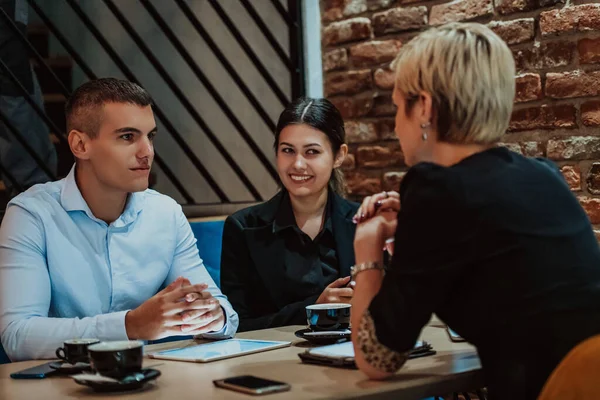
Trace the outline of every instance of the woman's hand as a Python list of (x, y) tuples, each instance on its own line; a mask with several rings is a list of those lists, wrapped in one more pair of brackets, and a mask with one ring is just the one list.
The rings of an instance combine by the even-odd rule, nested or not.
[(352, 277), (348, 276), (346, 277), (340, 278), (328, 285), (319, 297), (316, 302), (316, 304), (329, 303), (350, 303), (353, 297), (354, 291), (352, 286), (348, 286)]
[(394, 191), (385, 191), (365, 198), (353, 218), (353, 222), (358, 224), (374, 217), (379, 211), (393, 211), (396, 213), (400, 211), (400, 197), (398, 193)]
[(395, 235), (397, 224), (397, 211), (392, 210), (388, 211), (379, 209), (376, 215), (358, 224), (356, 230), (354, 242), (356, 264), (365, 262), (382, 260), (382, 250), (386, 245), (386, 240), (393, 237)]

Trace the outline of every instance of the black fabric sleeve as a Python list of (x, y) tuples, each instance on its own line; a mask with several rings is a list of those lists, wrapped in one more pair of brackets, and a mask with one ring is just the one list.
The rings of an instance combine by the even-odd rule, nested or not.
[(292, 303), (278, 310), (274, 309), (272, 302), (267, 296), (264, 284), (259, 278), (250, 256), (243, 232), (243, 227), (239, 221), (230, 216), (225, 220), (223, 235), (221, 261), (221, 286), (223, 293), (227, 295), (229, 300), (240, 319), (239, 331), (255, 330), (288, 325), (306, 325), (305, 307), (316, 302), (318, 295), (306, 299), (300, 302)]
[(410, 350), (420, 335), (421, 330), (444, 299), (450, 296), (453, 283), (458, 279), (474, 258), (474, 240), (478, 230), (475, 221), (471, 220), (461, 197), (460, 181), (453, 181), (446, 170), (432, 164), (421, 164), (412, 168), (404, 178), (401, 188), (401, 198), (402, 208), (398, 215), (398, 224), (395, 239), (395, 251), (390, 267), (385, 276), (380, 290), (371, 303), (369, 308), (375, 327), (377, 337), (380, 342), (394, 351), (403, 352)]

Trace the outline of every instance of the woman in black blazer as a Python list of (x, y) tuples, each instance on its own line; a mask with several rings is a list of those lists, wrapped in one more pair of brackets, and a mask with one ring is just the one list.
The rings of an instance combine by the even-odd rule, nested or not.
[(343, 119), (334, 105), (325, 99), (299, 98), (280, 114), (274, 143), (281, 189), (275, 196), (265, 203), (239, 211), (227, 218), (224, 228), (221, 262), (221, 286), (240, 318), (239, 332), (295, 324), (306, 324), (305, 306), (316, 303), (349, 302), (353, 294), (350, 284), (350, 266), (354, 264), (353, 240), (356, 225), (351, 221), (359, 205), (344, 199), (345, 187), (342, 173), (339, 169), (347, 153)]

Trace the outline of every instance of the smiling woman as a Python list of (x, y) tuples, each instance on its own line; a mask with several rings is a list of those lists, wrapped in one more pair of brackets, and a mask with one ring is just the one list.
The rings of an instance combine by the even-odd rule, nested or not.
[(326, 99), (299, 98), (281, 113), (277, 127), (274, 144), (281, 189), (273, 198), (263, 204), (239, 211), (228, 218), (224, 225), (221, 265), (221, 282), (223, 290), (240, 316), (240, 330), (251, 330), (285, 325), (306, 323), (305, 306), (316, 303), (349, 303), (353, 295), (353, 289), (349, 286), (350, 266), (355, 262), (352, 244), (355, 228), (352, 219), (358, 205), (345, 199), (345, 185), (340, 168), (347, 153), (343, 120), (338, 110)]

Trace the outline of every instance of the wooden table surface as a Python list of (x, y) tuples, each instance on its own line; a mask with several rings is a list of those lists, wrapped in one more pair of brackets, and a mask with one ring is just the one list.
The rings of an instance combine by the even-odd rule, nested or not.
[[(76, 384), (70, 377), (54, 377), (38, 380), (16, 380), (9, 377), (11, 373), (39, 364), (43, 361), (29, 361), (0, 365), (0, 399), (7, 399), (115, 399), (119, 398), (138, 399), (175, 399), (179, 400), (226, 399), (251, 399), (253, 396), (214, 387), (212, 381), (238, 375), (254, 375), (291, 384), (291, 391), (268, 395), (266, 399), (338, 399), (357, 398), (380, 399), (416, 399), (458, 391), (473, 390), (484, 386), (483, 375), (475, 349), (467, 343), (451, 343), (443, 326), (440, 322), (433, 322), (423, 330), (421, 338), (432, 344), (437, 353), (433, 356), (409, 360), (396, 376), (385, 382), (370, 381), (358, 370), (302, 364), (297, 354), (310, 347), (307, 342), (294, 336), (294, 332), (304, 327), (293, 326), (241, 333), (235, 336), (239, 338), (292, 341), (291, 347), (208, 363), (193, 363), (169, 361), (145, 358), (144, 366), (161, 370), (162, 376), (138, 391), (104, 394), (96, 393), (89, 388)], [(147, 346), (146, 352), (193, 345), (194, 341), (181, 341)]]

